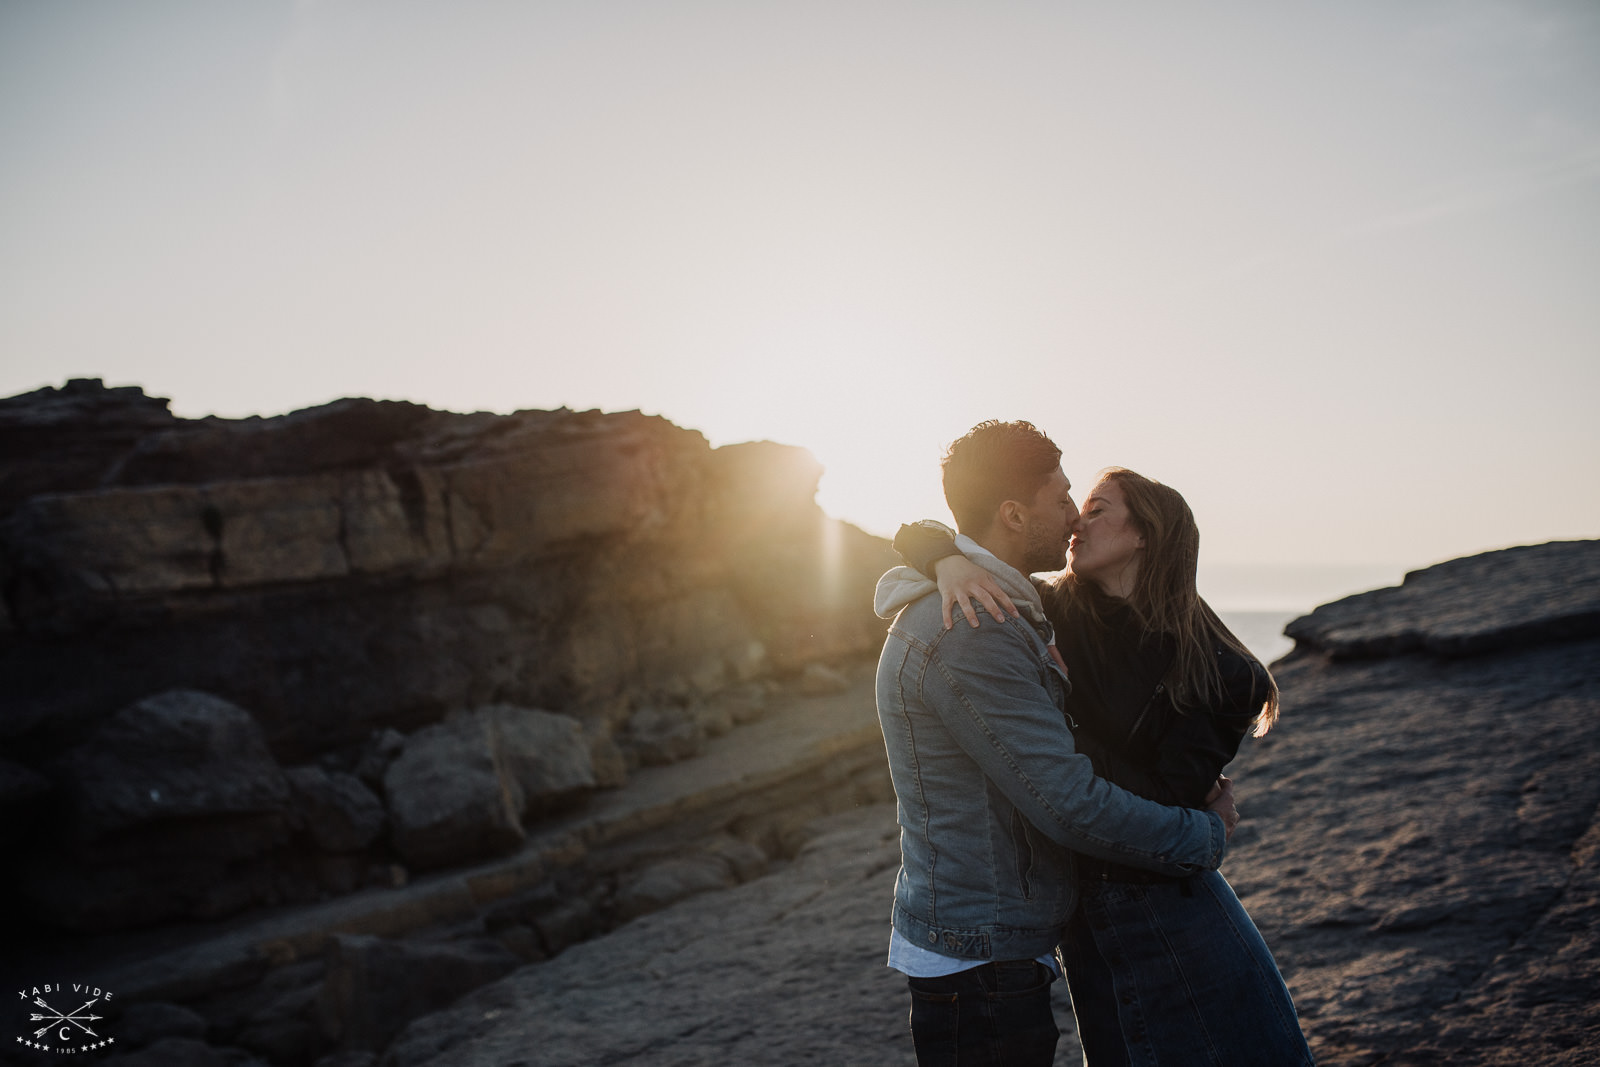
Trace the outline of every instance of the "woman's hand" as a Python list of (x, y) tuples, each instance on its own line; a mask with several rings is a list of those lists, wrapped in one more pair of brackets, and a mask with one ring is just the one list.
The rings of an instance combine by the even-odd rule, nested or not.
[(978, 615), (971, 603), (973, 599), (996, 620), (1004, 623), (1006, 616), (1002, 611), (1002, 606), (1013, 618), (1021, 618), (1020, 613), (1012, 600), (988, 571), (961, 555), (940, 558), (932, 565), (942, 600), (942, 616), (945, 629), (953, 628), (952, 605), (958, 603), (969, 624), (974, 628), (979, 625)]

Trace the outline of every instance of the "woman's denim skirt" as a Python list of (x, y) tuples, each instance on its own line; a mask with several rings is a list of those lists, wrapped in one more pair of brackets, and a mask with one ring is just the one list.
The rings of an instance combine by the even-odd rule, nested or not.
[(1313, 1063), (1288, 990), (1266, 944), (1222, 874), (1211, 870), (1185, 879), (1146, 883), (1082, 880), (1080, 900), (1061, 948), (1081, 1041), (1089, 1067), (1154, 1067), (1209, 1065), (1278, 1067)]

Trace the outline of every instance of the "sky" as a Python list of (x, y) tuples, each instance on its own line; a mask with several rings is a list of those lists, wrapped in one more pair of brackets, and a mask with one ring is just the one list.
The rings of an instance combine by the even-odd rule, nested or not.
[(781, 2), (303, 0), (0, 1), (0, 396), (88, 376), (143, 387), (185, 416), (276, 414), (356, 394), (456, 410), (643, 409), (723, 443), (765, 438), (808, 447), (827, 468), (818, 499), (829, 512), (881, 535), (916, 517), (946, 518), (936, 469), (943, 446), (982, 418), (1029, 419), (1052, 435), (1081, 497), (1103, 465), (1125, 465), (1179, 488), (1201, 522), (1203, 566), (1269, 587), (1268, 571), (1378, 577), (1501, 546), (1600, 533), (1600, 4), (1463, 0), (1107, 4), (873, 0)]

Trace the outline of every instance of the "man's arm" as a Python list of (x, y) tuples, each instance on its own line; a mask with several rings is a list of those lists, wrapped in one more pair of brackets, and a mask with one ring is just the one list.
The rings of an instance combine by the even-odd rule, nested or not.
[(1036, 652), (1020, 628), (985, 618), (977, 628), (958, 627), (945, 633), (923, 679), (923, 701), (938, 715), (956, 742), (1038, 830), (1063, 846), (1104, 859), (1175, 875), (1218, 866), (1226, 847), (1227, 829), (1221, 815), (1160, 805), (1137, 796), (1095, 776), (1089, 759), (1078, 753), (1064, 718), (1039, 680)]

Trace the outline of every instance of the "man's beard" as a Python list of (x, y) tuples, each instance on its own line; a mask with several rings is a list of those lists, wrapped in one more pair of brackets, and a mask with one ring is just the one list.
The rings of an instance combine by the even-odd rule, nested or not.
[(1061, 570), (1066, 564), (1064, 532), (1051, 531), (1042, 527), (1029, 528), (1026, 550), (1026, 573), (1032, 573)]

